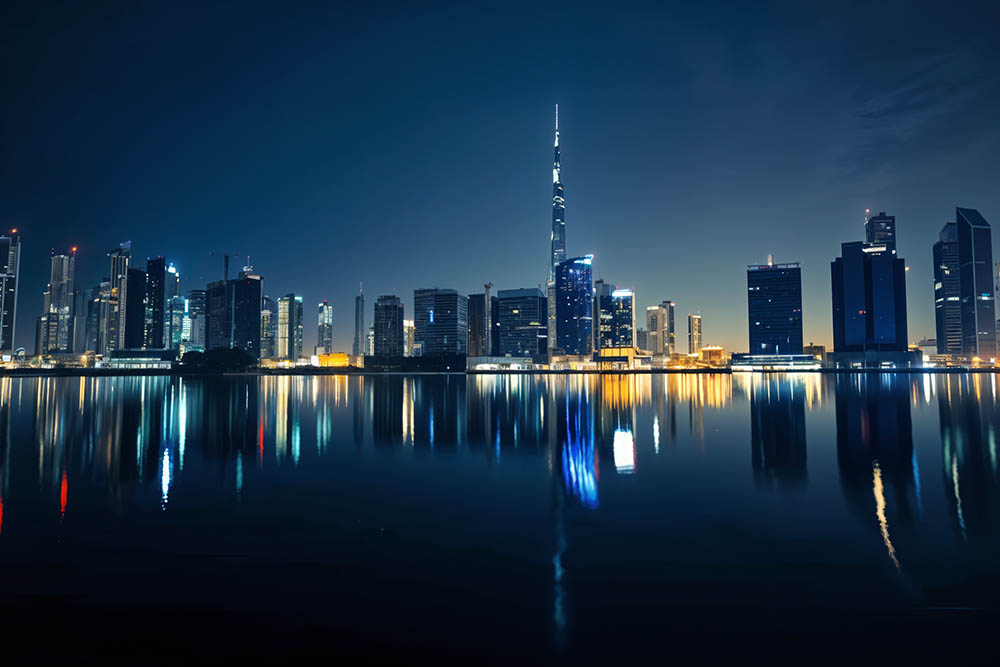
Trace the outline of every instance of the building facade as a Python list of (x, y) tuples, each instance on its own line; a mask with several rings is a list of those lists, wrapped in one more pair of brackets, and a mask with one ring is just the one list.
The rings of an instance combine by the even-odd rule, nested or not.
[(38, 321), (36, 339), (36, 352), (40, 354), (60, 353), (65, 354), (74, 352), (76, 311), (78, 298), (75, 288), (75, 261), (76, 247), (68, 255), (56, 254), (53, 250), (50, 260), (50, 274), (48, 286), (43, 296), (43, 305), (42, 314)]
[(316, 354), (329, 354), (333, 352), (333, 307), (326, 299), (318, 304), (317, 321), (317, 339)]
[(404, 307), (400, 299), (394, 295), (379, 296), (376, 302), (374, 312), (374, 327), (373, 356), (387, 358), (404, 356), (404, 335), (403, 331)]
[[(112, 290), (111, 300), (114, 311), (114, 317), (109, 319), (108, 323), (109, 329), (107, 337), (108, 343), (107, 355), (112, 350), (127, 348), (125, 337), (127, 319), (130, 315), (129, 310), (130, 302), (128, 298), (129, 276), (128, 270), (130, 266), (131, 256), (131, 242), (127, 241), (120, 244), (118, 248), (112, 250), (109, 255), (111, 261), (110, 272), (110, 279)], [(144, 322), (145, 316), (144, 309), (139, 313), (130, 313), (135, 321)], [(144, 300), (144, 292), (140, 301)], [(140, 341), (138, 348), (142, 345)]]
[[(484, 293), (469, 295), (468, 300), (468, 318), (469, 324), (468, 355), (476, 357), (485, 356), (497, 356), (499, 352), (499, 338), (498, 334), (499, 324), (499, 297)], [(489, 309), (485, 306), (489, 299)]]
[(646, 348), (640, 347), (656, 355), (662, 355), (669, 354), (669, 313), (663, 304), (646, 308)]
[(269, 297), (265, 295), (262, 299), (261, 318), (261, 359), (272, 359), (276, 358), (277, 352), (277, 326), (278, 322), (277, 309), (277, 304)]
[(165, 349), (165, 325), (167, 268), (165, 258), (161, 256), (147, 259), (145, 290), (144, 342), (143, 347), (147, 349)]
[(955, 208), (958, 233), (960, 288), (962, 323), (962, 339), (963, 353), (987, 360), (996, 359), (997, 355), (995, 300), (993, 290), (993, 264), (991, 226), (976, 209)]
[(277, 333), (277, 359), (295, 362), (301, 357), (302, 351), (303, 329), (303, 298), (291, 293), (278, 298), (277, 305), (278, 320)]
[(185, 340), (185, 351), (206, 351), (206, 327), (207, 323), (206, 290), (192, 290), (188, 292), (187, 301), (188, 333)]
[(610, 341), (610, 347), (619, 348), (634, 348), (636, 344), (634, 308), (635, 299), (633, 289), (617, 289), (611, 293), (611, 321), (612, 325)]
[(423, 356), (436, 356), (456, 354), (466, 355), (468, 351), (468, 298), (453, 289), (430, 288), (414, 290), (414, 313), (415, 343), (420, 346)]
[(612, 294), (616, 289), (615, 285), (608, 283), (601, 278), (594, 282), (593, 310), (594, 350), (598, 350), (612, 347), (613, 311)]
[(548, 353), (547, 298), (540, 288), (499, 290), (497, 294), (497, 351), (491, 355), (477, 355), (490, 356), (530, 357), (536, 362), (544, 359)]
[(775, 264), (770, 262), (764, 265), (748, 265), (747, 270), (749, 336), (749, 354), (754, 355), (774, 355), (803, 354), (801, 269), (798, 263)]
[(555, 281), (556, 307), (556, 348), (564, 354), (590, 356), (593, 351), (593, 309), (592, 254), (565, 260), (556, 266)]
[(365, 300), (362, 287), (362, 291), (355, 297), (354, 330), (354, 334), (352, 350), (354, 356), (364, 356), (367, 352), (367, 332), (365, 320)]
[(0, 236), (0, 357), (9, 358), (15, 350), (14, 341), (15, 336), (20, 256), (20, 237), (16, 228), (11, 230), (10, 234)]
[(688, 354), (695, 354), (699, 353), (703, 346), (702, 316), (695, 314), (688, 314)]
[(864, 242), (842, 243), (842, 255), (831, 264), (833, 306), (834, 352), (904, 352), (908, 349), (907, 336), (905, 282), (905, 262), (883, 245), (872, 246)]
[(866, 214), (866, 241), (869, 247), (883, 246), (887, 252), (891, 254), (896, 254), (896, 241), (895, 220), (895, 216), (887, 216), (885, 212), (881, 212), (877, 215), (873, 216)]
[(947, 222), (941, 230), (938, 242), (933, 245), (933, 262), (936, 338), (936, 349), (938, 354), (962, 355), (962, 319), (958, 232), (958, 225), (954, 222)]

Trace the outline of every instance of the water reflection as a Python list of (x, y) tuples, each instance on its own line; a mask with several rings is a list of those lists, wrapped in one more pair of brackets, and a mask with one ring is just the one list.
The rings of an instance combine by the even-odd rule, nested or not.
[(806, 426), (805, 411), (808, 376), (790, 376), (767, 374), (753, 374), (749, 388), (751, 420), (751, 447), (754, 475), (759, 485), (767, 488), (794, 489), (803, 489), (807, 481), (806, 450)]

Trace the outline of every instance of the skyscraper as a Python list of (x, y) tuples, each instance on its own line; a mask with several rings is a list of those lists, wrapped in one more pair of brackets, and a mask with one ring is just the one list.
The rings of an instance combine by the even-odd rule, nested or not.
[(670, 339), (669, 322), (669, 310), (662, 304), (657, 306), (651, 306), (646, 308), (646, 322), (647, 338), (646, 343), (650, 352), (657, 355), (669, 354), (668, 349)]
[(318, 306), (317, 324), (318, 324), (317, 348), (316, 350), (317, 354), (328, 354), (333, 352), (333, 307), (327, 300), (323, 300)]
[(592, 254), (565, 260), (556, 266), (555, 275), (556, 315), (556, 348), (569, 355), (590, 355), (593, 350), (593, 311)]
[(404, 336), (404, 356), (409, 357), (414, 356), (415, 332), (415, 326), (413, 320), (404, 320), (403, 324)]
[(374, 311), (374, 357), (402, 357), (404, 350), (403, 328), (404, 312), (404, 306), (398, 297), (394, 295), (384, 295), (377, 298)]
[(50, 277), (48, 286), (43, 296), (43, 310), (38, 322), (36, 349), (38, 354), (64, 353), (74, 353), (75, 328), (77, 293), (74, 286), (75, 274), (75, 261), (76, 247), (73, 247), (69, 255), (56, 254), (52, 252), (50, 262)]
[(688, 354), (696, 354), (703, 348), (702, 335), (702, 315), (688, 314)]
[(525, 289), (499, 290), (497, 296), (497, 314), (498, 328), (496, 356), (529, 357), (537, 361), (544, 359), (548, 351), (546, 318), (547, 314), (547, 298), (538, 287)]
[(616, 290), (615, 285), (606, 282), (602, 279), (598, 279), (594, 284), (593, 310), (594, 350), (613, 347), (612, 340), (612, 329), (613, 307), (611, 294)]
[(364, 356), (367, 352), (367, 333), (365, 323), (365, 301), (363, 291), (363, 285), (361, 285), (361, 291), (355, 298), (355, 316), (354, 335), (352, 351), (354, 356)]
[(842, 243), (842, 255), (831, 264), (833, 306), (834, 352), (904, 352), (908, 349), (907, 335), (905, 285), (905, 262), (882, 244), (873, 246), (865, 242)]
[(423, 356), (437, 356), (453, 354), (467, 354), (468, 330), (468, 298), (453, 289), (430, 288), (414, 290), (414, 311), (415, 343), (421, 347)]
[(664, 354), (671, 355), (676, 354), (675, 310), (676, 304), (674, 301), (668, 300), (661, 302), (661, 306), (667, 310), (667, 341), (664, 347)]
[(123, 349), (139, 349), (144, 346), (145, 338), (146, 308), (146, 272), (141, 269), (125, 267), (126, 278), (124, 282), (125, 288), (122, 299), (118, 299), (117, 303), (121, 304), (124, 300), (124, 310), (125, 314), (120, 323), (123, 328), (121, 339)]
[(958, 226), (956, 222), (947, 222), (941, 230), (938, 242), (933, 245), (933, 261), (936, 337), (937, 353), (942, 354), (962, 354), (962, 316), (959, 259)]
[[(499, 306), (498, 297), (485, 293), (469, 295), (468, 300), (468, 313), (469, 329), (468, 356), (496, 356), (499, 351), (499, 338), (496, 332), (498, 328)], [(487, 297), (490, 305), (486, 307)]]
[(261, 359), (272, 359), (276, 358), (277, 350), (277, 330), (278, 320), (276, 303), (266, 295), (262, 297), (262, 305), (260, 317), (261, 337)]
[[(109, 329), (107, 338), (108, 348), (105, 352), (128, 347), (125, 340), (127, 318), (129, 314), (128, 309), (130, 304), (127, 293), (128, 289), (128, 272), (131, 256), (131, 241), (126, 241), (108, 254), (111, 259), (110, 281), (112, 290), (110, 300), (114, 312), (113, 317), (109, 318), (107, 322)], [(145, 313), (133, 314), (138, 317), (138, 321), (143, 321)]]
[(887, 252), (891, 254), (896, 254), (895, 216), (886, 216), (885, 212), (881, 212), (875, 216), (870, 216), (866, 215), (866, 241), (869, 246), (884, 246)]
[(747, 270), (749, 336), (750, 355), (779, 355), (802, 354), (802, 320), (801, 271), (798, 263), (775, 264), (770, 260), (766, 265), (748, 265)]
[[(209, 283), (206, 292), (207, 319), (206, 330), (206, 350), (238, 347), (256, 360), (260, 360), (261, 327), (262, 278), (254, 272), (253, 267), (245, 266), (237, 278)], [(299, 326), (301, 326), (301, 313), (299, 313)], [(301, 331), (299, 337), (301, 353)]]
[(190, 322), (190, 332), (187, 342), (186, 351), (205, 351), (206, 347), (207, 308), (206, 297), (206, 290), (190, 290), (187, 296), (188, 317)]
[(165, 258), (161, 256), (147, 259), (145, 294), (145, 308), (144, 347), (148, 349), (161, 349), (165, 348), (166, 274), (166, 265)]
[(209, 282), (206, 289), (206, 351), (231, 348), (231, 311), (228, 304), (228, 297), (227, 280)]
[(190, 328), (188, 317), (188, 306), (187, 301), (183, 296), (175, 295), (167, 298), (164, 320), (164, 337), (165, 349), (179, 350), (184, 342), (184, 335), (185, 321)]
[(12, 355), (15, 349), (14, 344), (14, 338), (16, 325), (16, 317), (20, 256), (20, 238), (16, 227), (7, 235), (0, 236), (0, 355), (7, 356)]
[(611, 347), (618, 348), (632, 348), (636, 345), (634, 309), (634, 294), (632, 289), (617, 289), (611, 293), (612, 313), (612, 320)]
[(555, 110), (552, 215), (550, 270), (547, 286), (548, 316), (548, 331), (547, 338), (550, 349), (555, 347), (557, 338), (557, 303), (556, 270), (557, 265), (566, 259), (565, 203), (563, 186), (561, 182), (561, 172), (558, 123), (558, 104)]
[(976, 356), (986, 361), (997, 358), (996, 319), (992, 271), (993, 263), (991, 229), (989, 224), (976, 209), (956, 208), (956, 220), (958, 228), (959, 261), (963, 354)]
[(278, 299), (278, 320), (277, 355), (279, 359), (296, 362), (300, 358), (302, 350), (303, 326), (302, 318), (303, 300), (301, 296), (290, 293)]

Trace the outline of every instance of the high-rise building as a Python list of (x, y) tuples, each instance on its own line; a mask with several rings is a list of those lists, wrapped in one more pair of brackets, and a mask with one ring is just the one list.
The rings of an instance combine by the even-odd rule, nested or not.
[(168, 298), (166, 302), (166, 310), (164, 318), (164, 335), (165, 349), (180, 350), (182, 345), (185, 341), (184, 331), (186, 321), (190, 332), (190, 322), (188, 318), (188, 304), (186, 299), (178, 294)]
[(165, 342), (166, 283), (166, 265), (165, 258), (161, 256), (147, 259), (145, 290), (145, 308), (144, 347), (148, 349), (162, 349), (166, 347)]
[(100, 336), (98, 328), (100, 320), (101, 287), (98, 286), (87, 289), (84, 295), (85, 303), (85, 330), (83, 344), (83, 351), (89, 353), (97, 353), (99, 349), (99, 342)]
[(866, 213), (866, 241), (868, 245), (872, 247), (883, 246), (888, 253), (895, 254), (896, 250), (895, 217), (886, 215), (884, 211), (875, 216), (871, 216)]
[(615, 285), (606, 282), (602, 279), (598, 279), (594, 284), (593, 311), (594, 350), (598, 350), (613, 347), (612, 341), (613, 315), (612, 293), (616, 290)]
[(365, 354), (369, 356), (374, 356), (375, 352), (375, 329), (374, 325), (369, 326), (366, 338), (366, 350)]
[(15, 334), (20, 255), (20, 237), (16, 228), (7, 235), (0, 236), (0, 355), (6, 358), (12, 355), (15, 350), (14, 343)]
[(317, 354), (329, 354), (333, 352), (333, 307), (326, 299), (318, 304), (318, 313), (317, 317), (318, 331), (316, 351)]
[(958, 230), (960, 287), (962, 322), (962, 338), (963, 354), (973, 355), (986, 361), (997, 358), (996, 308), (993, 290), (993, 262), (991, 229), (989, 224), (976, 209), (956, 208), (956, 219)]
[[(499, 315), (499, 301), (497, 296), (492, 296), (487, 292), (469, 295), (468, 300), (469, 339), (468, 344), (468, 356), (497, 356), (500, 350), (498, 333)], [(489, 299), (490, 307), (486, 307), (487, 298)]]
[(355, 298), (355, 310), (354, 335), (352, 351), (355, 356), (363, 356), (368, 353), (366, 341), (367, 335), (365, 323), (365, 302), (362, 284), (360, 293)]
[(833, 306), (834, 352), (904, 352), (908, 349), (907, 336), (905, 288), (905, 262), (883, 244), (871, 245), (865, 242), (842, 243), (842, 255), (831, 264)]
[(115, 291), (110, 280), (105, 278), (99, 285), (87, 291), (86, 320), (84, 342), (84, 351), (103, 356), (109, 354), (114, 347), (116, 326), (113, 322), (117, 315), (117, 304), (114, 299)]
[(403, 324), (404, 336), (404, 356), (409, 357), (414, 356), (415, 332), (415, 326), (413, 320), (404, 320)]
[[(128, 273), (131, 257), (131, 241), (126, 241), (108, 254), (111, 259), (110, 281), (112, 290), (110, 302), (115, 313), (107, 322), (109, 328), (107, 337), (108, 347), (107, 354), (111, 350), (124, 348), (128, 347), (125, 339), (127, 318), (131, 315), (128, 311), (130, 303), (128, 296)], [(145, 312), (137, 314), (132, 313), (132, 317), (138, 317), (138, 321), (144, 321)]]
[(266, 295), (262, 297), (262, 305), (260, 318), (261, 334), (261, 359), (272, 359), (276, 358), (277, 352), (277, 328), (278, 324), (277, 305), (271, 298)]
[(611, 293), (612, 315), (611, 347), (618, 348), (632, 348), (636, 346), (634, 307), (634, 292), (630, 289), (617, 289)]
[(187, 296), (187, 305), (189, 324), (189, 334), (187, 338), (185, 347), (186, 351), (205, 351), (206, 345), (207, 309), (206, 290), (190, 290)]
[(124, 328), (120, 340), (124, 349), (130, 349), (134, 350), (143, 348), (145, 341), (146, 311), (146, 272), (141, 269), (125, 267), (126, 278), (124, 282), (125, 288), (122, 298), (118, 299), (119, 305), (124, 298), (124, 317), (120, 317), (120, 325)]
[(697, 354), (703, 348), (702, 316), (695, 314), (688, 314), (688, 350), (689, 354)]
[(647, 307), (646, 312), (647, 348), (642, 348), (656, 355), (670, 354), (669, 349), (670, 338), (669, 319), (670, 313), (664, 302), (657, 306)]
[(278, 318), (277, 357), (282, 360), (297, 361), (301, 357), (303, 334), (303, 298), (291, 293), (278, 299)]
[(933, 245), (933, 261), (936, 337), (936, 346), (938, 354), (953, 354), (957, 355), (962, 353), (962, 316), (959, 259), (958, 226), (956, 222), (947, 222), (941, 230), (938, 242)]
[(750, 355), (779, 355), (802, 354), (802, 318), (801, 271), (798, 263), (774, 264), (770, 258), (768, 263), (763, 265), (748, 265), (747, 270), (749, 336)]
[(564, 354), (589, 356), (593, 350), (593, 309), (592, 254), (565, 260), (557, 265), (555, 273), (556, 313), (557, 322), (556, 333), (556, 349), (561, 350)]
[(550, 262), (550, 271), (547, 287), (547, 338), (550, 348), (555, 347), (557, 338), (557, 300), (556, 275), (557, 265), (566, 259), (566, 239), (564, 190), (561, 180), (561, 170), (558, 123), (558, 104), (555, 108), (554, 156), (553, 169), (552, 224), (550, 240), (551, 245)]
[(676, 340), (675, 317), (675, 312), (676, 302), (669, 300), (661, 302), (661, 306), (667, 309), (667, 326), (668, 330), (664, 353), (670, 355), (676, 354)]
[(404, 316), (404, 305), (396, 295), (384, 295), (377, 298), (374, 311), (374, 347), (373, 356), (380, 357), (402, 357), (404, 352), (403, 324)]
[[(206, 350), (234, 348), (241, 349), (254, 359), (260, 359), (261, 329), (262, 280), (250, 266), (245, 266), (237, 278), (209, 283), (206, 290), (207, 319), (206, 328)], [(301, 327), (301, 314), (299, 314), (299, 324)]]
[(547, 311), (547, 299), (539, 287), (525, 289), (499, 290), (497, 297), (497, 318), (498, 328), (496, 356), (529, 357), (537, 361), (544, 359), (548, 350), (547, 335), (548, 329), (546, 321)]
[(36, 348), (37, 354), (68, 353), (74, 352), (76, 310), (77, 294), (74, 284), (75, 276), (75, 261), (76, 247), (67, 255), (52, 253), (50, 261), (50, 277), (48, 286), (43, 296), (43, 305), (42, 314), (38, 321)]
[(467, 354), (468, 346), (468, 298), (453, 289), (426, 288), (414, 290), (414, 309), (415, 343), (421, 346), (422, 356), (438, 356), (452, 354)]
[(636, 347), (640, 350), (649, 352), (651, 349), (650, 332), (642, 328), (638, 328), (636, 331)]
[(231, 313), (228, 303), (228, 297), (227, 280), (209, 282), (206, 289), (206, 350), (227, 349), (231, 348)]

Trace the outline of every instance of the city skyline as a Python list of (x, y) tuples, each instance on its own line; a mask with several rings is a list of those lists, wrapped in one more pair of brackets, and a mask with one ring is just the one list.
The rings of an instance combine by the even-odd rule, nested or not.
[[(605, 34), (584, 9), (573, 22), (579, 33), (552, 40), (549, 8), (518, 15), (527, 54), (522, 62), (544, 63), (530, 75), (464, 37), (457, 49), (508, 86), (497, 91), (475, 88), (441, 99), (418, 96), (418, 87), (454, 92), (453, 78), (419, 74), (406, 84), (384, 59), (368, 65), (368, 76), (344, 81), (346, 91), (370, 91), (371, 97), (357, 110), (342, 110), (331, 92), (314, 99), (304, 80), (291, 82), (282, 115), (257, 105), (236, 108), (232, 100), (255, 88), (237, 75), (226, 95), (212, 92), (212, 77), (225, 75), (248, 44), (242, 32), (216, 48), (200, 45), (190, 57), (208, 64), (192, 81), (130, 73), (111, 101), (80, 111), (75, 123), (62, 129), (49, 112), (28, 117), (27, 110), (62, 106), (66, 94), (120, 75), (103, 60), (126, 46), (118, 37), (97, 45), (86, 20), (66, 35), (91, 69), (73, 69), (65, 90), (42, 87), (14, 100), (3, 136), (7, 150), (0, 225), (19, 228), (22, 240), (16, 343), (29, 349), (49, 251), (78, 246), (76, 281), (82, 294), (107, 274), (106, 251), (126, 239), (134, 241), (134, 262), (163, 254), (181, 270), (183, 293), (221, 278), (220, 252), (251, 256), (272, 299), (293, 290), (311, 304), (327, 298), (334, 307), (334, 348), (351, 350), (353, 299), (359, 279), (367, 283), (369, 322), (375, 295), (396, 293), (412, 313), (412, 289), (433, 284), (474, 295), (486, 280), (505, 290), (544, 285), (550, 252), (552, 109), (558, 102), (562, 180), (567, 184), (567, 255), (594, 253), (594, 276), (635, 291), (637, 312), (671, 298), (681, 313), (702, 313), (707, 323), (705, 343), (745, 350), (744, 267), (774, 253), (777, 262), (799, 262), (803, 273), (803, 340), (832, 345), (828, 264), (843, 240), (860, 237), (865, 207), (897, 218), (899, 256), (907, 258), (909, 339), (935, 335), (931, 245), (956, 206), (977, 208), (987, 220), (998, 220), (1000, 197), (993, 186), (991, 148), (1000, 138), (984, 110), (995, 107), (994, 42), (967, 38), (968, 25), (986, 24), (971, 10), (933, 21), (910, 11), (904, 19), (889, 7), (837, 10), (830, 32), (816, 32), (808, 7), (785, 13), (771, 8), (748, 24), (722, 24), (707, 33), (722, 59), (696, 66), (704, 46), (682, 35), (713, 24), (712, 12), (695, 8), (666, 20), (629, 8), (627, 26)], [(330, 48), (328, 35), (290, 15), (281, 20), (305, 32), (300, 44), (276, 46), (275, 61), (289, 66), (313, 61), (309, 74), (323, 76), (326, 61), (310, 57)], [(469, 64), (431, 51), (399, 32), (400, 20), (373, 12), (357, 20), (390, 28), (393, 38), (414, 45), (416, 61), (461, 73)], [(157, 121), (128, 144), (119, 129), (98, 131), (118, 107)], [(873, 53), (860, 35), (842, 40), (860, 14), (869, 28), (890, 34), (890, 54)], [(153, 68), (179, 55), (165, 31), (154, 30), (143, 54)], [(164, 105), (164, 97), (183, 84), (205, 92), (197, 111)], [(457, 242), (473, 208), (477, 233), (497, 238), (474, 254)], [(40, 27), (27, 15), (9, 41), (19, 53)], [(771, 35), (783, 35), (777, 52), (759, 51), (739, 39), (745, 29), (767, 44)], [(135, 10), (129, 19), (155, 25), (156, 10)], [(183, 123), (184, 132), (157, 140), (167, 121)], [(278, 80), (272, 70), (252, 82), (272, 91)], [(249, 34), (265, 29), (250, 14), (239, 21)], [(40, 77), (60, 63), (50, 55), (36, 65)], [(554, 50), (581, 54), (578, 64), (550, 57)], [(795, 49), (813, 42), (841, 58), (833, 62), (818, 56), (825, 49)], [(278, 230), (292, 230), (294, 243), (273, 243)], [(304, 349), (315, 346), (316, 327), (306, 327)], [(646, 95), (641, 104), (623, 104), (638, 89)], [(459, 163), (477, 178), (454, 179)], [(384, 88), (368, 89), (377, 75), (388, 75)], [(31, 158), (41, 137), (49, 137), (46, 151)], [(235, 113), (227, 132), (213, 129)], [(642, 62), (672, 63), (661, 72)], [(929, 51), (926, 43), (949, 43), (950, 47)], [(766, 23), (778, 18), (795, 32)], [(514, 17), (489, 30), (509, 29)], [(313, 242), (333, 235), (336, 245)], [(207, 24), (224, 17), (208, 11)], [(731, 95), (744, 102), (720, 104)], [(905, 30), (887, 30), (897, 20)]]

